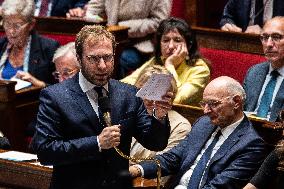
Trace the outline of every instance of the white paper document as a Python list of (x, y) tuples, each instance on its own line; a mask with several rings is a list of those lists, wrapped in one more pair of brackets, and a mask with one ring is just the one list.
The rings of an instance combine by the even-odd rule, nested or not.
[(31, 82), (25, 81), (14, 77), (9, 80), (14, 81), (18, 82), (17, 83), (15, 86), (15, 89), (16, 91), (30, 86), (33, 84)]
[(169, 74), (153, 74), (144, 85), (137, 93), (136, 96), (141, 98), (144, 99), (152, 100), (157, 101), (161, 101), (163, 96), (167, 93), (171, 86), (171, 81), (173, 76)]
[(35, 160), (37, 159), (37, 155), (28, 153), (21, 152), (15, 151), (9, 151), (1, 153), (0, 154), (0, 158), (3, 159), (15, 161), (28, 161)]

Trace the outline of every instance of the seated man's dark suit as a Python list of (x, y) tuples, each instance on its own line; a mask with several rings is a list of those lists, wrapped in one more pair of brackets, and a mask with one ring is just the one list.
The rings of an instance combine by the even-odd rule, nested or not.
[[(239, 27), (244, 31), (245, 31), (249, 24), (250, 18), (251, 4), (251, 0), (229, 0), (225, 6), (224, 9), (220, 24), (221, 27), (227, 23), (231, 23), (234, 24)], [(279, 16), (284, 16), (284, 4), (282, 0), (274, 0), (273, 5), (273, 13), (272, 17)]]
[[(59, 46), (58, 42), (52, 39), (46, 38), (39, 35), (35, 32), (32, 32), (31, 37), (31, 41), (30, 54), (28, 66), (28, 72), (35, 77), (40, 80), (43, 81), (48, 84), (52, 84), (56, 82), (52, 74), (53, 71), (55, 71), (55, 66), (53, 62), (52, 61), (54, 53)], [(3, 54), (6, 49), (8, 42), (7, 38), (5, 37), (0, 39), (0, 56), (1, 58)], [(0, 65), (0, 69), (3, 65)]]
[[(89, 1), (87, 0), (52, 0), (52, 6), (50, 15), (53, 16), (61, 17), (65, 17), (69, 10), (70, 9), (76, 8), (79, 7), (84, 8), (85, 4)], [(34, 1), (37, 2), (37, 0)]]
[[(123, 170), (128, 170), (129, 165), (128, 160), (119, 156), (113, 148), (100, 152), (97, 141), (97, 137), (101, 132), (103, 128), (100, 126), (98, 118), (89, 101), (86, 94), (82, 90), (79, 84), (79, 77), (78, 74), (76, 76), (59, 84), (53, 85), (42, 90), (40, 97), (40, 104), (38, 116), (36, 132), (31, 145), (37, 154), (41, 163), (54, 166), (52, 180), (51, 188), (85, 189), (96, 188), (100, 189), (104, 188), (111, 189), (116, 188), (119, 181), (117, 174)], [(109, 96), (111, 107), (111, 119), (113, 125), (117, 124), (121, 124), (121, 139), (118, 148), (128, 155), (130, 148), (132, 136), (147, 148), (156, 151), (164, 149), (167, 144), (170, 131), (170, 127), (161, 123), (148, 114), (141, 99), (135, 96), (137, 91), (134, 87), (115, 80), (109, 80), (108, 85)]]
[[(264, 141), (258, 135), (246, 117), (242, 121), (224, 142), (212, 158), (208, 166), (208, 172), (203, 177), (200, 188), (212, 189), (214, 188), (239, 189), (243, 187), (255, 173), (260, 166), (265, 156), (265, 148)], [(182, 142), (169, 151), (156, 157), (161, 161), (162, 175), (167, 175), (174, 174), (176, 176), (169, 188), (173, 188), (178, 185), (181, 178), (189, 169), (194, 163), (198, 155), (214, 131), (216, 126), (212, 125), (209, 117), (203, 116), (197, 120), (197, 121), (193, 126), (192, 130)], [(152, 178), (156, 176), (156, 166), (154, 163), (142, 162), (142, 166), (144, 170), (144, 177), (148, 178)]]
[[(255, 65), (249, 69), (245, 77), (244, 83), (243, 86), (246, 93), (246, 99), (244, 107), (245, 112), (246, 111), (255, 111), (259, 97), (260, 94), (267, 75), (269, 71), (269, 65), (271, 65), (267, 62)], [(279, 113), (283, 108), (284, 110), (284, 83), (282, 82), (279, 89), (278, 93), (276, 95), (272, 108), (271, 107), (270, 121), (274, 121), (276, 120)]]

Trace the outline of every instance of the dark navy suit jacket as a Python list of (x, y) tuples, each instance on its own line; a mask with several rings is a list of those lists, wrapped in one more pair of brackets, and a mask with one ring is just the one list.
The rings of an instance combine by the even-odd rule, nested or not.
[[(31, 35), (31, 44), (29, 61), (28, 66), (28, 72), (35, 77), (40, 80), (43, 81), (48, 84), (52, 84), (56, 82), (52, 74), (53, 71), (55, 71), (55, 66), (53, 62), (52, 61), (54, 53), (59, 46), (58, 42), (52, 39), (46, 38), (39, 35), (35, 32), (33, 31)], [(5, 37), (4, 37), (0, 39), (0, 58), (6, 49), (8, 42), (7, 38)]]
[[(89, 0), (52, 0), (51, 16), (64, 17), (65, 17), (69, 9), (80, 7), (83, 8), (88, 1)], [(37, 0), (34, 1), (37, 2)]]
[[(231, 23), (241, 28), (242, 28), (244, 32), (248, 26), (250, 20), (251, 0), (229, 0), (225, 6), (224, 9), (220, 24), (221, 27), (227, 23)], [(284, 16), (284, 5), (283, 0), (274, 0), (273, 7), (273, 17), (278, 16)]]
[[(40, 97), (40, 102), (36, 132), (32, 142), (32, 146), (42, 164), (54, 166), (51, 188), (85, 189), (94, 188), (106, 188), (111, 189), (116, 187), (118, 180), (117, 173), (123, 170), (128, 170), (129, 165), (128, 160), (121, 157), (113, 149), (99, 151), (97, 140), (97, 136), (101, 133), (102, 128), (99, 125), (98, 118), (89, 101), (86, 94), (80, 88), (77, 74), (76, 76), (59, 84), (56, 84), (42, 90)], [(167, 144), (170, 131), (169, 125), (162, 124), (147, 113), (142, 100), (135, 96), (137, 90), (133, 86), (127, 85), (115, 80), (110, 80), (108, 86), (111, 109), (111, 119), (113, 124), (121, 124), (121, 141), (118, 148), (128, 155), (130, 150), (131, 141), (133, 136), (143, 145), (147, 148), (156, 151), (164, 149)]]
[[(246, 117), (245, 117), (243, 121), (239, 124), (232, 134), (225, 140), (223, 144), (215, 154), (208, 165), (208, 174), (205, 174), (201, 183), (201, 188), (219, 189), (223, 188), (230, 189), (239, 189), (243, 187), (255, 173), (260, 166), (265, 156), (265, 146), (263, 141), (256, 132)], [(162, 175), (168, 175), (172, 174), (176, 175), (169, 188), (174, 188), (179, 182), (184, 173), (191, 167), (204, 146), (214, 131), (216, 127), (211, 124), (209, 117), (203, 116), (197, 120), (188, 136), (175, 147), (169, 151), (156, 157), (161, 161)], [(145, 162), (141, 164), (144, 170), (145, 178), (152, 178), (156, 176), (156, 165), (152, 163), (147, 163)]]
[[(254, 66), (249, 69), (246, 75), (244, 82), (244, 87), (246, 94), (246, 99), (244, 109), (246, 111), (254, 111), (256, 108), (259, 96), (265, 80), (267, 75), (269, 71), (269, 65), (268, 61), (263, 63), (254, 65)], [(270, 121), (275, 121), (277, 118), (279, 113), (283, 108), (284, 110), (284, 83), (283, 81), (278, 92), (276, 95), (273, 105), (271, 109)]]

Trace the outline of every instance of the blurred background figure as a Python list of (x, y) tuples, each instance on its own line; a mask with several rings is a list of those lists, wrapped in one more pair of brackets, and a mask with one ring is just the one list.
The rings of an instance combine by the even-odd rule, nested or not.
[[(284, 139), (282, 134), (282, 139), (280, 139), (274, 150), (268, 155), (255, 175), (250, 181), (243, 189), (264, 189), (268, 188), (279, 189), (283, 189), (284, 187)], [(281, 110), (276, 121), (276, 122), (280, 123), (280, 125), (284, 130), (284, 110)]]
[(151, 0), (153, 1), (145, 0), (123, 0), (119, 1), (115, 0), (90, 0), (87, 7), (86, 19), (93, 18), (94, 15), (99, 15), (102, 17), (107, 17), (107, 25), (120, 25), (129, 27), (128, 35), (131, 41), (131, 45), (123, 50), (120, 58), (119, 67), (119, 78), (122, 78), (129, 74), (129, 72), (134, 70), (143, 64), (149, 57), (153, 52), (154, 48), (151, 41), (156, 30), (160, 22), (168, 17), (170, 13), (171, 9), (171, 4), (172, 0)]
[(268, 189), (266, 188), (283, 189), (284, 187), (284, 139), (282, 139), (276, 147), (265, 160), (260, 168), (256, 174), (250, 181), (243, 189)]
[[(183, 140), (191, 129), (191, 125), (186, 118), (185, 118), (177, 112), (173, 110), (169, 109), (169, 110), (165, 109), (165, 112), (169, 111), (168, 112), (168, 116), (170, 123), (171, 130), (170, 135), (167, 146), (163, 151), (158, 152), (149, 150), (145, 148), (134, 138), (132, 138), (132, 142), (130, 152), (130, 156), (136, 158), (148, 158), (153, 157), (157, 154), (160, 154), (169, 150), (175, 146), (182, 140)], [(170, 74), (166, 69), (165, 67), (158, 65), (154, 65), (153, 67), (149, 67), (144, 70), (141, 74), (141, 75), (135, 84), (136, 88), (142, 88), (143, 86), (153, 74)], [(149, 114), (152, 115), (153, 105), (152, 106), (153, 103), (148, 100), (144, 99), (143, 98), (144, 104)], [(172, 100), (174, 100), (175, 95), (177, 91), (177, 87), (174, 78), (173, 78), (171, 83), (171, 87), (170, 92), (174, 93)], [(163, 185), (167, 180), (167, 178), (163, 178)]]
[(220, 22), (221, 30), (228, 31), (238, 32), (242, 32), (260, 34), (262, 26), (268, 20), (276, 16), (284, 16), (284, 4), (282, 0), (229, 0), (225, 6), (222, 17)]
[(175, 77), (178, 89), (173, 103), (197, 105), (202, 98), (203, 91), (210, 78), (210, 70), (207, 63), (199, 53), (195, 35), (188, 24), (184, 20), (176, 18), (169, 18), (162, 21), (157, 30), (156, 37), (155, 56), (145, 63), (130, 75), (123, 79), (122, 82), (128, 83), (134, 85), (143, 71), (143, 70), (154, 65), (162, 65)]
[(55, 64), (56, 70), (57, 71), (53, 72), (53, 76), (60, 82), (61, 82), (75, 75), (80, 70), (80, 66), (76, 56), (75, 45), (75, 43), (74, 42), (70, 42), (65, 45), (58, 48), (55, 53), (53, 57), (53, 63)]
[(2, 149), (6, 150), (10, 149), (11, 146), (10, 145), (9, 140), (5, 137), (4, 136), (2, 132), (0, 130), (0, 149)]
[(35, 2), (36, 7), (35, 12), (35, 16), (39, 16), (43, 17), (50, 16), (65, 17), (65, 16), (69, 17), (70, 15), (73, 16), (82, 16), (84, 12), (83, 8), (88, 1), (89, 0), (34, 0)]
[(51, 73), (56, 69), (52, 61), (53, 54), (60, 44), (52, 39), (45, 38), (40, 36), (34, 31), (35, 21), (34, 16), (33, 18), (35, 5), (33, 0), (5, 0), (2, 5), (2, 9), (3, 25), (6, 37), (0, 39), (0, 77), (4, 79), (10, 79), (15, 76), (20, 79), (31, 82), (35, 86), (44, 87), (48, 84), (53, 84), (55, 81)]
[(244, 110), (250, 112), (258, 117), (266, 119), (270, 121), (275, 121), (281, 110), (284, 109), (284, 41), (283, 36), (284, 32), (284, 17), (277, 16), (267, 21), (263, 27), (260, 37), (266, 61), (256, 64), (249, 68), (244, 79), (243, 85), (247, 95), (247, 98), (244, 105)]

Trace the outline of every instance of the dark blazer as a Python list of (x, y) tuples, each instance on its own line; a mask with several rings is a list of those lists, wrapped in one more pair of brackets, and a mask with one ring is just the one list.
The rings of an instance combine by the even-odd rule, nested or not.
[[(113, 148), (112, 149), (99, 151), (97, 140), (97, 136), (101, 133), (102, 128), (99, 126), (98, 117), (92, 108), (87, 96), (80, 88), (77, 74), (75, 77), (58, 84), (53, 85), (42, 90), (40, 97), (40, 103), (36, 131), (32, 141), (32, 146), (42, 164), (54, 166), (51, 188), (85, 189), (94, 188), (106, 188), (111, 189), (116, 187), (118, 181), (117, 174), (124, 170), (128, 170), (128, 160), (119, 156)], [(135, 96), (137, 90), (133, 86), (127, 85), (115, 80), (109, 80), (109, 95), (111, 107), (111, 119), (113, 124), (121, 124), (121, 141), (118, 148), (128, 155), (130, 150), (131, 141), (133, 136), (142, 144), (147, 148), (156, 151), (164, 149), (166, 146), (170, 131), (168, 123), (165, 125), (156, 120), (148, 114), (141, 99)]]
[[(55, 71), (55, 66), (53, 62), (52, 61), (54, 53), (59, 46), (58, 42), (52, 39), (46, 38), (39, 35), (34, 32), (32, 32), (31, 46), (30, 50), (30, 54), (28, 68), (28, 72), (35, 77), (40, 80), (43, 81), (48, 84), (52, 84), (55, 83), (55, 80), (53, 76), (52, 77), (52, 72)], [(0, 57), (1, 57), (6, 49), (8, 42), (7, 38), (5, 37), (0, 39)]]
[[(256, 108), (258, 100), (260, 94), (265, 80), (269, 70), (269, 63), (267, 62), (263, 62), (265, 63), (257, 64), (255, 65), (250, 68), (247, 73), (244, 80), (244, 87), (246, 94), (246, 99), (244, 109), (246, 111), (254, 111)], [(279, 113), (283, 108), (284, 110), (284, 83), (283, 81), (278, 92), (276, 95), (273, 105), (271, 110), (270, 121), (274, 121), (276, 120)]]
[[(212, 158), (208, 166), (209, 166), (208, 173), (204, 175), (203, 179), (201, 183), (201, 188), (206, 188), (211, 189), (215, 188), (238, 189), (242, 188), (256, 172), (265, 157), (265, 147), (264, 142), (258, 135), (246, 117), (244, 119), (234, 131), (226, 140)], [(192, 130), (182, 142), (169, 151), (156, 157), (161, 161), (162, 175), (166, 175), (175, 174), (176, 176), (169, 188), (173, 188), (178, 185), (179, 181), (186, 171), (191, 167), (204, 146), (214, 131), (216, 127), (210, 123), (210, 117), (204, 116), (197, 120), (197, 122), (193, 125)], [(156, 176), (156, 168), (155, 164), (145, 162), (141, 164), (144, 170), (145, 178), (152, 178)]]
[[(88, 1), (89, 0), (52, 0), (51, 16), (64, 17), (65, 17), (69, 9), (80, 7), (83, 8)], [(37, 1), (39, 0), (35, 0), (35, 4)]]
[[(248, 26), (250, 20), (251, 0), (229, 0), (225, 6), (224, 9), (220, 24), (221, 27), (227, 23), (231, 23), (241, 28), (242, 28), (244, 32)], [(283, 0), (274, 0), (273, 7), (273, 17), (278, 16), (284, 16), (284, 7)]]

